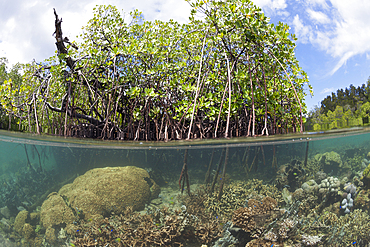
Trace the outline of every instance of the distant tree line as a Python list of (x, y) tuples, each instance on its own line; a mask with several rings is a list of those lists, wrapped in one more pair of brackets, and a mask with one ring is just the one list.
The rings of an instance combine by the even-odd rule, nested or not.
[(305, 125), (307, 130), (326, 130), (340, 128), (369, 125), (370, 109), (370, 76), (366, 83), (356, 88), (352, 83), (349, 88), (339, 89), (335, 92), (332, 93), (321, 101), (321, 106), (315, 106), (315, 108), (309, 112), (306, 124)]
[(362, 105), (370, 101), (370, 77), (367, 81), (367, 83), (357, 87), (357, 88), (351, 84), (348, 88), (342, 89), (338, 89), (336, 93), (332, 92), (332, 94), (328, 96), (321, 101), (321, 109), (323, 114), (327, 114), (329, 110), (334, 111), (337, 106), (350, 107), (352, 111), (356, 111)]

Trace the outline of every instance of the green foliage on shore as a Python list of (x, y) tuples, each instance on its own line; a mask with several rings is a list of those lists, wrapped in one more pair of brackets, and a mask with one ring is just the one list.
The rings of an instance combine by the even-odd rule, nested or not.
[(22, 73), (23, 65), (19, 63), (15, 64), (9, 70), (8, 65), (8, 60), (4, 57), (0, 59), (0, 88), (7, 86), (7, 94), (1, 95), (0, 102), (0, 128), (4, 128), (6, 127), (13, 130), (18, 129), (17, 123), (20, 123), (16, 119), (12, 117), (13, 107), (11, 106), (20, 104), (21, 100), (19, 97), (19, 90), (22, 84)]
[[(295, 35), (289, 33), (289, 26), (282, 23), (273, 25), (260, 9), (248, 0), (206, 1), (188, 1), (192, 8), (188, 23), (180, 24), (175, 21), (145, 21), (137, 10), (130, 13), (129, 21), (113, 6), (97, 6), (94, 10), (94, 16), (83, 29), (82, 42), (76, 43), (58, 35), (61, 31), (56, 31), (58, 53), (40, 64), (34, 63), (25, 65), (22, 85), (15, 90), (8, 79), (0, 87), (1, 102), (8, 115), (16, 116), (20, 129), (38, 133), (55, 133), (67, 136), (81, 136), (111, 139), (152, 140), (166, 140), (220, 137), (247, 136), (302, 131), (303, 115), (306, 111), (303, 88), (309, 86), (307, 74), (302, 70), (295, 56)], [(14, 102), (15, 96), (20, 102)], [(200, 20), (195, 15), (203, 16)]]
[(370, 77), (366, 83), (359, 86), (357, 88), (352, 85), (348, 88), (342, 89), (338, 89), (336, 93), (333, 92), (332, 94), (321, 101), (321, 107), (316, 106), (313, 110), (309, 112), (306, 128), (310, 130), (326, 130), (369, 125), (370, 115)]

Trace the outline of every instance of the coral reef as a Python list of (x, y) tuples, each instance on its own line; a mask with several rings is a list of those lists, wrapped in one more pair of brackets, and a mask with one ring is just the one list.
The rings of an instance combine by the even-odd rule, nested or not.
[[(41, 207), (21, 211), (17, 214), (8, 211), (8, 206), (0, 206), (0, 244), (13, 242), (15, 246), (176, 246), (198, 247), (203, 246), (223, 247), (240, 246), (265, 246), (269, 247), (298, 246), (367, 246), (370, 242), (370, 188), (367, 182), (370, 172), (370, 166), (361, 174), (360, 166), (369, 165), (364, 152), (349, 157), (345, 151), (334, 149), (339, 152), (329, 152), (311, 157), (307, 166), (298, 161), (299, 157), (292, 156), (293, 160), (285, 159), (275, 178), (272, 173), (265, 181), (254, 179), (243, 181), (236, 181), (229, 177), (229, 183), (224, 184), (222, 196), (218, 198), (220, 184), (216, 183), (214, 191), (210, 194), (210, 188), (199, 184), (191, 184), (191, 195), (182, 195), (178, 190), (178, 181), (167, 178), (161, 182), (166, 188), (160, 188), (145, 170), (136, 167), (116, 168), (109, 167), (90, 170), (73, 182), (62, 187), (58, 192), (50, 193)], [(23, 206), (29, 208), (26, 201)]]
[(0, 215), (1, 213), (4, 217), (9, 219), (11, 217), (11, 213), (8, 207), (7, 206), (3, 206), (5, 207), (0, 208)]
[(0, 221), (0, 233), (2, 232), (7, 233), (11, 232), (11, 224), (10, 220), (6, 219), (7, 218), (2, 218)]
[(282, 196), (280, 191), (274, 186), (269, 184), (263, 184), (261, 180), (253, 179), (246, 182), (232, 182), (231, 184), (224, 186), (223, 190), (223, 194), (220, 200), (217, 199), (218, 191), (207, 197), (204, 203), (206, 208), (215, 216), (222, 217), (231, 217), (236, 209), (244, 206), (249, 199), (261, 200), (265, 197), (268, 196), (276, 200), (278, 204), (282, 204), (283, 202)]
[[(56, 230), (62, 227), (66, 227), (67, 225), (71, 225), (74, 221), (78, 219), (78, 218), (74, 213), (72, 209), (60, 195), (54, 192), (49, 194), (47, 200), (45, 200), (41, 207), (40, 218), (40, 222), (46, 230), (45, 235), (45, 240), (51, 244), (54, 244), (56, 240)], [(41, 228), (36, 229), (39, 231)]]
[(319, 243), (321, 239), (321, 237), (317, 236), (305, 235), (304, 233), (302, 236), (302, 243), (307, 246), (311, 246), (315, 245)]
[(130, 166), (129, 167), (101, 168), (93, 169), (78, 177), (72, 184), (68, 184), (62, 187), (58, 193), (51, 193), (41, 207), (41, 221), (46, 228), (71, 223), (76, 219), (76, 216), (90, 218), (94, 215), (100, 214), (105, 216), (114, 213), (118, 214), (122, 213), (127, 206), (132, 206), (134, 210), (138, 210), (143, 209), (146, 203), (153, 197), (158, 196), (160, 190), (156, 184), (150, 179), (148, 173), (143, 169)]
[(88, 245), (111, 246), (184, 246), (183, 243), (209, 243), (220, 237), (222, 230), (217, 220), (201, 221), (197, 216), (187, 213), (185, 205), (180, 211), (171, 212), (167, 209), (159, 210), (149, 210), (148, 214), (142, 215), (131, 210), (127, 209), (124, 215), (101, 219), (94, 222), (82, 222), (78, 225), (78, 229), (75, 234), (77, 238), (72, 242), (76, 246), (90, 246)]
[[(20, 211), (14, 220), (13, 230), (17, 233), (13, 235), (10, 231), (10, 221), (5, 220), (4, 218), (2, 219), (0, 224), (5, 224), (9, 226), (8, 230), (11, 234), (7, 236), (11, 239), (20, 241), (21, 245), (24, 246), (40, 246), (40, 239), (36, 236), (37, 234), (34, 229), (34, 228), (31, 223), (35, 221), (37, 218), (37, 214), (33, 213), (29, 214), (29, 212), (25, 210), (21, 211)], [(0, 234), (1, 236), (1, 232), (0, 230)], [(11, 245), (7, 245), (5, 246), (9, 246)]]
[(278, 247), (278, 245), (277, 245), (273, 242), (267, 240), (259, 239), (255, 239), (251, 241), (246, 244), (245, 247), (256, 247), (254, 246), (263, 247), (269, 247), (274, 246)]
[(347, 183), (345, 184), (344, 185), (344, 191), (345, 189), (346, 193), (348, 193), (352, 194), (353, 198), (356, 194), (356, 191), (357, 189), (355, 185), (351, 183)]
[(346, 183), (344, 186), (344, 190), (347, 192), (342, 193), (342, 197), (344, 198), (341, 203), (341, 209), (343, 209), (345, 213), (349, 213), (350, 212), (350, 208), (353, 207), (354, 203), (354, 199), (357, 193), (356, 189), (357, 189), (355, 185), (351, 183)]
[(355, 209), (352, 213), (339, 217), (335, 225), (332, 225), (332, 230), (325, 236), (325, 240), (333, 246), (350, 246), (356, 243), (360, 246), (364, 246), (364, 244), (368, 244), (370, 241), (370, 234), (369, 236), (370, 228), (370, 216), (366, 213), (359, 209)]
[(302, 166), (302, 162), (301, 162), (297, 160), (292, 160), (290, 163), (285, 165), (281, 166), (277, 172), (277, 176), (275, 180), (275, 184), (279, 189), (288, 188), (291, 193), (302, 185), (302, 181), (304, 181), (306, 176), (306, 172)]
[(29, 214), (28, 211), (24, 210), (22, 211), (20, 211), (16, 217), (14, 223), (14, 230), (20, 234), (22, 234), (24, 225), (25, 225), (27, 219)]
[(20, 246), (18, 245), (17, 244), (14, 240), (13, 238), (7, 238), (0, 233), (0, 246), (12, 247), (16, 247)]
[(331, 225), (335, 225), (337, 223), (338, 219), (338, 218), (337, 214), (336, 214), (332, 212), (328, 212), (326, 211), (320, 218), (324, 224), (329, 226)]
[(31, 238), (34, 234), (35, 233), (33, 228), (30, 224), (26, 223), (25, 223), (22, 230), (22, 234), (24, 237), (26, 241), (30, 241)]
[(370, 189), (370, 163), (365, 169), (362, 174), (361, 181), (363, 182), (365, 187)]
[(342, 162), (343, 160), (343, 165), (341, 166), (340, 173), (343, 174), (344, 174), (349, 177), (356, 173), (365, 169), (367, 165), (368, 164), (366, 159), (363, 158), (363, 155), (360, 155), (359, 153), (357, 154), (356, 154), (352, 157), (343, 157)]
[(282, 193), (282, 197), (286, 204), (288, 205), (292, 203), (292, 194), (287, 188), (283, 188)]
[(319, 190), (319, 193), (322, 194), (330, 192), (330, 193), (337, 194), (339, 189), (340, 189), (340, 182), (338, 178), (334, 177), (327, 177), (326, 179), (322, 180), (318, 186)]
[(214, 244), (213, 247), (221, 247), (230, 246), (234, 246), (239, 243), (238, 239), (232, 235), (231, 231), (232, 225), (233, 224), (229, 221), (224, 224), (222, 235)]
[[(113, 168), (109, 167), (90, 170), (83, 175), (76, 178), (72, 184), (65, 185), (60, 189), (58, 193), (54, 192), (50, 194), (41, 206), (40, 219), (41, 224), (46, 230), (45, 236), (48, 242), (53, 243), (57, 240), (56, 236), (58, 232), (59, 239), (64, 239), (61, 234), (62, 229), (69, 234), (76, 230), (72, 223), (80, 221), (81, 219), (92, 220), (102, 219), (106, 216), (113, 214), (119, 215), (125, 211), (126, 207), (130, 207), (134, 210), (138, 210), (143, 209), (145, 205), (151, 199), (157, 197), (160, 192), (159, 186), (152, 180), (144, 169), (130, 166), (126, 167), (117, 167)], [(37, 220), (38, 214), (31, 216)]]
[(288, 218), (286, 219), (285, 219), (280, 223), (278, 228), (273, 228), (267, 232), (264, 236), (264, 239), (273, 242), (278, 242), (278, 241), (282, 242), (289, 237), (289, 233), (294, 227), (297, 223), (298, 222), (292, 219)]
[(286, 210), (280, 210), (280, 212), (274, 215), (269, 221), (264, 223), (262, 228), (259, 229), (264, 231), (260, 234), (255, 234), (250, 236), (254, 239), (250, 239), (246, 246), (283, 246), (292, 246), (293, 242), (298, 242), (296, 237), (297, 233), (297, 229), (302, 226), (296, 214), (297, 208), (299, 207), (299, 203), (294, 203)]
[(40, 163), (37, 168), (35, 164), (27, 163), (27, 161), (21, 159), (19, 160), (15, 160), (9, 163), (4, 160), (0, 164), (0, 171), (3, 167), (4, 173), (0, 172), (0, 213), (2, 208), (7, 207), (6, 211), (2, 211), (2, 214), (8, 219), (11, 217), (16, 217), (19, 211), (26, 210), (30, 212), (35, 209), (35, 207), (40, 205), (38, 200), (53, 186), (60, 176), (61, 175), (54, 171), (48, 171), (42, 168)]
[(206, 208), (205, 205), (205, 200), (206, 202), (208, 196), (207, 193), (206, 189), (202, 186), (195, 191), (189, 195), (183, 195), (179, 196), (180, 201), (185, 205), (186, 205), (187, 211), (188, 213), (196, 215), (202, 215), (207, 214)]
[(233, 224), (237, 227), (242, 228), (245, 232), (249, 232), (252, 238), (258, 238), (264, 230), (264, 225), (270, 223), (274, 219), (280, 214), (280, 210), (276, 208), (277, 204), (276, 200), (270, 197), (265, 197), (260, 202), (256, 200), (252, 199), (248, 200), (248, 206), (235, 210), (232, 220)]
[(309, 215), (300, 218), (299, 224), (296, 225), (295, 230), (295, 234), (290, 239), (303, 243), (307, 246), (317, 245), (320, 246), (351, 246), (357, 243), (359, 247), (369, 243), (370, 238), (368, 234), (370, 228), (369, 215), (358, 209), (356, 209), (351, 213), (340, 216), (336, 213), (330, 212), (324, 209), (319, 218), (317, 214), (313, 209)]
[(264, 239), (270, 241), (274, 242), (278, 241), (278, 237), (279, 238), (277, 234), (276, 234), (272, 231), (270, 231), (266, 233), (264, 237)]
[(288, 232), (294, 227), (297, 222), (295, 220), (291, 219), (287, 218), (289, 219), (284, 219), (282, 223), (280, 223), (280, 227), (278, 231), (279, 237), (283, 239), (289, 238), (288, 237)]
[(364, 158), (365, 159), (362, 159), (361, 163), (361, 167), (362, 169), (366, 169), (366, 168), (370, 163), (370, 161), (368, 159)]
[(78, 218), (74, 214), (73, 210), (69, 207), (61, 196), (53, 191), (48, 197), (46, 201), (42, 204), (40, 216), (40, 220), (42, 224), (45, 228), (56, 227), (64, 227), (68, 224), (70, 224)]
[(354, 200), (354, 204), (355, 208), (361, 209), (365, 212), (370, 213), (370, 189), (362, 189), (357, 195)]
[(315, 160), (317, 160), (325, 173), (337, 172), (342, 165), (343, 164), (340, 156), (337, 152), (331, 151), (332, 152), (328, 152), (321, 154), (319, 154), (315, 155)]
[(351, 195), (350, 192), (347, 196), (347, 198), (344, 198), (341, 203), (341, 209), (345, 210), (344, 211), (344, 213), (350, 213), (350, 208), (353, 207), (353, 198), (352, 200)]
[(99, 214), (104, 216), (108, 216), (112, 213), (121, 214), (127, 206), (133, 207), (134, 210), (142, 210), (150, 200), (158, 196), (160, 191), (157, 185), (149, 176), (147, 170), (132, 166), (124, 167), (112, 167), (98, 168), (87, 171), (84, 175), (77, 177), (72, 184), (65, 185), (59, 190), (59, 194), (67, 198), (72, 208), (76, 208), (84, 213), (87, 218), (93, 215)]
[(312, 179), (302, 184), (301, 188), (306, 192), (309, 193), (313, 193), (317, 191), (320, 187), (315, 181), (315, 180)]
[(48, 228), (47, 229), (45, 233), (45, 239), (48, 243), (52, 244), (56, 242), (56, 236), (55, 229), (50, 227)]
[(326, 173), (322, 171), (318, 171), (315, 175), (315, 178), (316, 182), (320, 183), (320, 182), (326, 178), (327, 178), (327, 174)]

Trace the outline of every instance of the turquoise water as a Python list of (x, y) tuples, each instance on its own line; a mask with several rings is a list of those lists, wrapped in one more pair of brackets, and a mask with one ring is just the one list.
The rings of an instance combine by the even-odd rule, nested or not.
[[(204, 212), (210, 213), (209, 220), (223, 217), (219, 236), (204, 240), (191, 241), (182, 235), (166, 246), (179, 246), (178, 241), (186, 246), (223, 246), (228, 241), (229, 246), (244, 246), (248, 243), (254, 244), (258, 241), (279, 246), (290, 243), (308, 244), (307, 238), (317, 242), (315, 246), (330, 246), (329, 240), (333, 242), (333, 246), (344, 246), (351, 242), (364, 247), (368, 240), (359, 233), (353, 232), (351, 238), (342, 243), (333, 241), (333, 237), (338, 237), (344, 230), (336, 223), (324, 221), (325, 227), (334, 227), (338, 233), (304, 227), (302, 222), (312, 220), (309, 211), (316, 209), (318, 217), (334, 213), (338, 223), (345, 218), (348, 222), (355, 209), (361, 209), (361, 217), (365, 217), (370, 207), (364, 199), (368, 194), (367, 181), (362, 179), (361, 174), (368, 164), (370, 148), (370, 133), (368, 129), (354, 129), (346, 131), (325, 133), (307, 133), (296, 135), (275, 136), (255, 138), (242, 138), (227, 140), (187, 141), (163, 143), (135, 142), (121, 143), (40, 136), (0, 131), (0, 219), (0, 244), (14, 246), (85, 246), (77, 239), (82, 238), (77, 228), (74, 235), (62, 230), (79, 226), (89, 219), (81, 217), (78, 207), (68, 198), (63, 197), (68, 207), (73, 208), (75, 218), (69, 227), (67, 221), (49, 226), (45, 223), (41, 206), (47, 200), (50, 193), (57, 192), (65, 185), (71, 183), (78, 177), (95, 168), (136, 166), (148, 172), (152, 182), (148, 182), (151, 186), (154, 181), (161, 189), (161, 194), (147, 200), (144, 208), (137, 209), (149, 212), (152, 205), (160, 209), (164, 205), (178, 209), (183, 205), (190, 207), (189, 200), (180, 197), (181, 190), (187, 191), (186, 179), (179, 181), (185, 162), (188, 170), (188, 178), (193, 196), (203, 186), (210, 186), (215, 181), (214, 193), (218, 195), (224, 186), (224, 197), (228, 196), (228, 189), (234, 188), (234, 183), (252, 184), (253, 179), (258, 179), (261, 183), (280, 196), (273, 197), (277, 202), (276, 209), (289, 211), (298, 202), (307, 204), (306, 212), (299, 212), (297, 216), (280, 214), (274, 219), (281, 227), (283, 221), (288, 219), (296, 222), (289, 232), (286, 238), (270, 229), (266, 221), (261, 228), (259, 235), (252, 235), (250, 230), (244, 228), (245, 236), (226, 236), (224, 232), (233, 232), (225, 227), (232, 223), (243, 230), (242, 226), (237, 224), (232, 215), (208, 208), (213, 194), (208, 190), (207, 204), (202, 204)], [(350, 214), (340, 209), (349, 182), (358, 190), (351, 195), (355, 205), (351, 207)], [(251, 198), (260, 202), (266, 194), (257, 188), (243, 188), (257, 191), (255, 197), (249, 197), (244, 194), (237, 195), (247, 202)], [(335, 179), (339, 180), (338, 187), (331, 187), (324, 192), (318, 188), (326, 180)], [(113, 246), (125, 246), (123, 237), (107, 240)], [(315, 179), (317, 188), (310, 191), (303, 184)], [(341, 163), (329, 163), (329, 152), (334, 152)], [(21, 230), (18, 226), (21, 211), (27, 211), (29, 215), (23, 220)], [(104, 211), (101, 215), (105, 217), (112, 217), (111, 213), (124, 213), (115, 208), (110, 212)], [(31, 212), (39, 215), (32, 219)], [(297, 196), (298, 193), (308, 193), (303, 196)], [(326, 154), (326, 162), (321, 156)], [(326, 174), (321, 178), (319, 172)], [(335, 188), (335, 193), (329, 190)], [(274, 241), (273, 234), (277, 236)]]

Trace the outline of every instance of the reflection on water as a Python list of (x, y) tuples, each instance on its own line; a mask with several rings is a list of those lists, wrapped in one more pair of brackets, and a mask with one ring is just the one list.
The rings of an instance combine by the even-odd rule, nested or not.
[(307, 133), (299, 135), (200, 141), (160, 143), (142, 143), (136, 142), (122, 143), (34, 136), (0, 131), (0, 246), (228, 246), (346, 246), (353, 245), (364, 246), (370, 242), (370, 165), (370, 133), (366, 128), (357, 130), (326, 133)]

